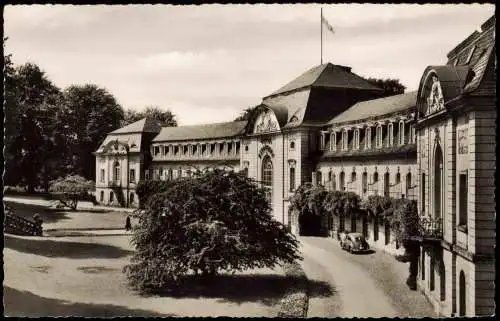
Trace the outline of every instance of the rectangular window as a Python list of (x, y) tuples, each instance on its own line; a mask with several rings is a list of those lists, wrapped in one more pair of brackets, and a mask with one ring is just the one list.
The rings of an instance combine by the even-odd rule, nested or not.
[(101, 169), (100, 172), (100, 181), (103, 182), (105, 181), (105, 169)]
[(459, 175), (459, 218), (458, 225), (464, 227), (468, 226), (467, 225), (468, 215), (467, 211), (468, 193), (468, 186), (467, 171), (465, 171), (465, 173)]
[(130, 169), (130, 176), (129, 178), (130, 182), (135, 182), (136, 177), (135, 176), (135, 169)]
[(159, 146), (155, 146), (154, 149), (154, 156), (156, 156), (160, 153), (160, 149)]
[(290, 173), (289, 177), (290, 181), (289, 188), (290, 186), (290, 191), (294, 191), (295, 189), (295, 168), (293, 167), (290, 168)]

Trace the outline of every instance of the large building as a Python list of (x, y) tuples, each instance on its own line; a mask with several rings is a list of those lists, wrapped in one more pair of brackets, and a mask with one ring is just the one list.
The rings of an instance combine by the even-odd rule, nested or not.
[[(188, 175), (194, 168), (224, 167), (245, 172), (267, 190), (274, 217), (296, 232), (302, 224), (288, 214), (289, 199), (297, 187), (307, 182), (320, 183), (332, 190), (352, 191), (363, 197), (379, 195), (417, 199), (419, 212), (428, 232), (421, 240), (419, 286), (441, 315), (486, 315), (494, 313), (494, 286), (495, 276), (494, 249), (496, 245), (494, 186), (495, 161), (496, 91), (495, 16), (483, 24), (481, 32), (475, 32), (449, 53), (447, 65), (430, 66), (424, 70), (418, 91), (387, 97), (383, 97), (383, 91), (352, 72), (351, 68), (329, 63), (314, 67), (262, 100), (248, 120), (195, 126), (163, 127), (151, 119), (144, 119), (110, 133), (96, 152), (96, 198), (100, 203), (130, 206), (138, 206), (135, 190), (137, 180), (150, 178), (166, 180)], [(401, 251), (386, 223), (352, 220), (342, 228), (362, 231), (373, 245), (388, 251)]]

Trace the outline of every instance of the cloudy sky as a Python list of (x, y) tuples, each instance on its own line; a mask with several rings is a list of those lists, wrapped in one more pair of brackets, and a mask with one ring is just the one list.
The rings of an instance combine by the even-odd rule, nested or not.
[[(244, 108), (256, 105), (266, 96), (305, 71), (320, 63), (320, 5), (223, 5), (177, 6), (164, 5), (90, 6), (39, 5), (23, 6), (7, 6), (4, 10), (4, 30), (9, 39), (5, 45), (5, 53), (11, 53), (16, 64), (31, 62), (38, 64), (55, 84), (62, 88), (72, 84), (94, 83), (109, 90), (124, 108), (141, 109), (150, 104), (173, 111), (181, 125), (227, 121), (233, 120)], [(344, 5), (323, 5), (323, 13), (335, 30), (335, 34), (324, 32), (323, 60), (353, 67), (352, 71), (362, 76), (399, 78), (409, 91), (416, 89), (423, 70), (428, 65), (445, 63), (447, 52), (464, 39), (495, 13), (495, 5), (410, 5), (348, 4)]]

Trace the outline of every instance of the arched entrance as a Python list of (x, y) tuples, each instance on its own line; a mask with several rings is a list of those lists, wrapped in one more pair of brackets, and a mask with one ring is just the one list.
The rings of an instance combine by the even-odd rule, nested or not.
[(321, 233), (321, 216), (310, 213), (301, 213), (298, 220), (299, 222), (299, 234), (303, 236), (322, 236)]
[(459, 280), (459, 316), (465, 316), (466, 314), (466, 284), (465, 275), (463, 271), (460, 271)]
[(442, 189), (443, 181), (443, 156), (441, 148), (439, 144), (437, 144), (434, 156), (434, 218), (440, 219), (442, 216), (443, 192), (443, 187)]

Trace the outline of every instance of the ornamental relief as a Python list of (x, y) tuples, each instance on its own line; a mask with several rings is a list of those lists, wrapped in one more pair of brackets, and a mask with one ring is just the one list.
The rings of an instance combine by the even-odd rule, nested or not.
[(277, 121), (274, 115), (271, 111), (267, 111), (259, 116), (259, 118), (257, 119), (254, 131), (256, 133), (261, 133), (278, 131), (279, 130), (279, 126)]
[(468, 130), (466, 127), (465, 129), (459, 130), (458, 133), (458, 154), (467, 154), (468, 152)]
[(433, 74), (432, 79), (432, 84), (428, 99), (427, 100), (428, 107), (427, 110), (427, 115), (437, 112), (444, 109), (444, 99), (440, 82), (437, 76)]

